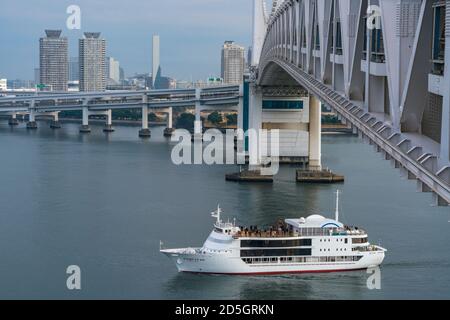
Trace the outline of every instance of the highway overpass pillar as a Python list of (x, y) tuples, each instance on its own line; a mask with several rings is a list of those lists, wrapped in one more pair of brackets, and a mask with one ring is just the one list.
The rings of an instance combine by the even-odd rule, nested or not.
[(14, 111), (11, 115), (11, 117), (8, 122), (9, 125), (12, 126), (17, 126), (19, 123), (17, 119), (17, 115)]
[(89, 111), (87, 106), (84, 106), (82, 109), (82, 125), (80, 128), (80, 133), (90, 133), (91, 131), (89, 124)]
[(321, 170), (322, 166), (321, 165), (321, 103), (315, 96), (311, 95), (310, 97), (309, 118), (310, 122), (309, 129), (309, 170)]
[(166, 127), (164, 131), (164, 136), (169, 137), (171, 137), (173, 133), (174, 129), (173, 128), (173, 109), (174, 108), (170, 107), (168, 108), (167, 109), (167, 120)]
[(112, 111), (110, 108), (106, 113), (106, 120), (107, 120), (104, 128), (103, 131), (108, 133), (109, 132), (114, 132), (114, 129), (112, 125)]
[(52, 114), (53, 118), (53, 119), (50, 124), (50, 128), (55, 129), (57, 129), (61, 128), (61, 125), (59, 121), (59, 112), (55, 112)]
[(201, 89), (196, 89), (195, 96), (196, 101), (195, 104), (195, 113), (194, 134), (194, 140), (198, 140), (197, 139), (201, 140), (203, 132), (201, 118), (201, 100), (200, 102), (201, 96)]
[(27, 124), (27, 129), (31, 129), (32, 130), (37, 129), (37, 124), (35, 120), (35, 112), (34, 107), (35, 103), (33, 100), (30, 104), (30, 107), (29, 120)]
[(151, 133), (148, 126), (148, 96), (146, 95), (143, 96), (142, 116), (142, 128), (139, 132), (139, 137), (144, 138), (149, 138), (151, 135)]
[(237, 115), (237, 128), (243, 130), (244, 128), (244, 116), (243, 118), (244, 112), (244, 90), (243, 85), (240, 85), (239, 94), (238, 112)]
[[(249, 122), (248, 145), (249, 159), (250, 167), (254, 166), (256, 168), (261, 165), (261, 158), (265, 155), (262, 152), (262, 148), (261, 137), (259, 133), (262, 128), (262, 111), (263, 97), (262, 88), (251, 84), (250, 90), (249, 103)], [(267, 146), (265, 149), (267, 150)]]

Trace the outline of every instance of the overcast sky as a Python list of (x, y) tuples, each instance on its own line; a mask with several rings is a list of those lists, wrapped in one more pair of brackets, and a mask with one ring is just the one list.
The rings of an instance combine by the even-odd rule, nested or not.
[[(63, 29), (63, 35), (69, 37), (69, 56), (78, 56), (78, 40), (86, 31), (100, 31), (107, 42), (107, 55), (119, 60), (127, 76), (139, 72), (151, 72), (151, 40), (153, 34), (159, 34), (161, 38), (161, 62), (163, 75), (174, 77), (178, 79), (205, 79), (208, 75), (220, 75), (220, 48), (225, 40), (233, 40), (246, 47), (251, 43), (252, 0), (78, 0), (43, 0), (35, 1), (17, 0), (11, 1), (1, 0), (0, 17), (0, 77), (11, 79), (33, 79), (34, 68), (39, 66), (39, 38), (43, 36), (45, 29)], [(67, 7), (73, 3), (81, 8), (81, 30), (70, 30), (66, 28)]]

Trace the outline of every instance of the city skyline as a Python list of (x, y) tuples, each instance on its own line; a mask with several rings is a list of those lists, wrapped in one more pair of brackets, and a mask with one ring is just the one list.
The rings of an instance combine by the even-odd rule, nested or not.
[[(82, 1), (77, 2), (81, 9), (81, 30), (69, 30), (66, 26), (67, 14), (66, 9), (71, 3), (67, 1), (62, 1), (56, 5), (37, 5), (19, 1), (4, 4), (0, 16), (0, 38), (4, 44), (0, 53), (0, 73), (3, 79), (34, 79), (34, 69), (39, 66), (38, 55), (39, 44), (37, 40), (45, 29), (62, 29), (63, 36), (67, 36), (69, 43), (69, 56), (77, 56), (77, 42), (85, 31), (98, 30), (108, 42), (107, 55), (118, 59), (128, 75), (151, 71), (152, 35), (157, 33), (165, 41), (161, 51), (161, 62), (167, 75), (179, 79), (205, 79), (211, 75), (220, 75), (220, 50), (224, 40), (231, 39), (248, 48), (251, 42), (251, 1), (225, 0), (214, 1), (194, 0), (188, 3), (177, 0), (161, 3), (155, 1), (141, 2), (133, 0), (125, 5), (121, 2), (112, 1), (100, 8), (101, 4)], [(15, 21), (10, 17), (20, 15), (24, 18)], [(117, 12), (120, 12), (121, 20), (116, 20)], [(233, 23), (229, 23), (229, 16), (233, 16)], [(240, 5), (230, 5), (230, 1)], [(184, 12), (181, 19), (179, 12)], [(173, 7), (179, 8), (173, 12)]]

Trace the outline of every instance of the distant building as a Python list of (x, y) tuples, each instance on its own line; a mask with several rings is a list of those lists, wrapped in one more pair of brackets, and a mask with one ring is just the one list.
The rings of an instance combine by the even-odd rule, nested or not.
[(247, 68), (250, 68), (252, 64), (252, 61), (253, 49), (251, 45), (248, 49), (247, 54)]
[(40, 82), (40, 68), (35, 68), (34, 71), (34, 80), (35, 84), (39, 84)]
[(40, 79), (39, 83), (47, 85), (47, 90), (56, 91), (67, 91), (68, 73), (68, 41), (66, 37), (61, 37), (62, 30), (45, 30), (46, 36), (45, 38), (40, 38)]
[(106, 60), (106, 68), (105, 68), (107, 83), (112, 85), (117, 84), (120, 82), (120, 62), (111, 57), (107, 57)]
[(70, 57), (69, 62), (69, 80), (70, 82), (79, 81), (79, 58), (77, 57)]
[(192, 82), (191, 82), (184, 80), (178, 80), (180, 81), (176, 81), (176, 89), (188, 89), (192, 87)]
[(159, 83), (161, 75), (160, 56), (160, 39), (159, 35), (154, 35), (152, 41), (152, 85), (151, 87), (155, 89), (159, 89)]
[(104, 91), (106, 87), (105, 65), (106, 61), (106, 40), (101, 38), (100, 37), (100, 33), (88, 32), (84, 34), (84, 38), (79, 40), (79, 74), (80, 82), (79, 80), (80, 91)]
[(0, 79), (0, 91), (6, 91), (8, 88), (7, 83), (7, 79)]
[(34, 81), (30, 80), (14, 79), (16, 80), (7, 80), (7, 86), (9, 90), (22, 90), (27, 89), (25, 90), (33, 89), (34, 91), (35, 87)]
[(120, 82), (123, 82), (125, 79), (125, 73), (123, 68), (119, 66), (119, 78)]
[(151, 83), (151, 78), (148, 73), (144, 74), (135, 74), (134, 76), (128, 77), (127, 82), (126, 84), (137, 88), (140, 89), (144, 89), (150, 85)]
[(245, 48), (236, 44), (232, 41), (226, 41), (222, 48), (221, 71), (221, 75), (224, 80), (224, 83), (229, 84), (242, 84), (243, 80), (245, 61)]

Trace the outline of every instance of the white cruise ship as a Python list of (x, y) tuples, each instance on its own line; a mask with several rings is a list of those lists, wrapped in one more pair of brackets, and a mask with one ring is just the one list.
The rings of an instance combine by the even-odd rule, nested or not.
[(329, 219), (319, 215), (313, 215), (306, 218), (292, 219), (277, 222), (274, 226), (262, 229), (255, 226), (246, 228), (237, 226), (233, 223), (221, 221), (221, 207), (211, 214), (217, 219), (213, 230), (201, 248), (165, 249), (161, 248), (161, 252), (173, 260), (180, 272), (239, 275), (263, 275), (322, 272), (337, 272), (366, 269), (380, 265), (384, 261), (386, 249), (369, 243), (367, 233), (360, 228), (347, 226), (339, 222), (339, 193), (337, 193), (336, 219)]

